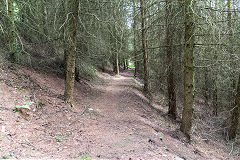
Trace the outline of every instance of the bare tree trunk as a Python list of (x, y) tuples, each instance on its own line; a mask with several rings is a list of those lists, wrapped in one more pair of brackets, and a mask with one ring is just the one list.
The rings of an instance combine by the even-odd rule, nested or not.
[(9, 57), (10, 61), (15, 62), (16, 60), (16, 36), (15, 32), (14, 15), (14, 4), (13, 6), (14, 0), (7, 0), (7, 5), (8, 19), (9, 17), (8, 23), (9, 21), (8, 26), (8, 38), (9, 50), (10, 52)]
[(192, 125), (193, 108), (194, 98), (194, 82), (193, 84), (194, 75), (193, 58), (194, 58), (193, 54), (194, 48), (194, 24), (192, 7), (192, 0), (185, 0), (184, 4), (185, 6), (185, 42), (184, 69), (184, 107), (182, 117), (182, 122), (180, 128), (180, 129), (186, 136), (186, 137), (190, 139), (190, 133)]
[(209, 83), (208, 72), (209, 72), (208, 68), (205, 68), (204, 71), (204, 84), (202, 90), (203, 88), (204, 101), (205, 105), (207, 105), (208, 107), (209, 99)]
[(114, 73), (117, 75), (119, 75), (119, 62), (118, 53), (116, 48), (114, 48)]
[(43, 3), (42, 7), (43, 15), (42, 13), (43, 17), (42, 19), (43, 21), (42, 20), (43, 28), (43, 32), (45, 36), (42, 36), (43, 40), (44, 41), (49, 40), (48, 37), (49, 33), (48, 35), (48, 13), (47, 6), (47, 2), (48, 1), (44, 0), (41, 2)]
[(112, 27), (111, 32), (112, 30), (112, 34), (110, 36), (110, 42), (112, 46), (112, 61), (113, 67), (113, 71), (117, 76), (119, 73), (119, 57), (117, 49), (117, 41), (116, 32), (115, 23), (113, 26), (109, 26)]
[(124, 59), (123, 62), (123, 67), (125, 71), (127, 68), (126, 59)]
[(235, 138), (236, 137), (239, 121), (239, 114), (240, 98), (240, 75), (238, 81), (237, 94), (235, 100), (235, 104), (234, 108), (232, 112), (231, 121), (232, 119), (230, 128), (229, 133), (229, 139), (231, 140)]
[(148, 55), (146, 49), (146, 30), (145, 25), (146, 21), (145, 12), (146, 11), (145, 6), (145, 0), (140, 0), (140, 4), (141, 16), (142, 22), (141, 26), (142, 32), (142, 48), (143, 56), (144, 72), (144, 90), (145, 92), (149, 92), (149, 81), (148, 60)]
[[(213, 110), (213, 115), (216, 116), (218, 115), (218, 71), (216, 67), (213, 74), (214, 78), (213, 83), (214, 84), (214, 88), (212, 96), (213, 100), (212, 104)], [(216, 50), (214, 50), (214, 58), (217, 62), (218, 58), (218, 52), (217, 54)], [(215, 2), (215, 6), (216, 10), (219, 8), (217, 8), (219, 5), (217, 0), (216, 0)], [(215, 18), (214, 18), (217, 23), (217, 12), (215, 12)], [(216, 28), (215, 31), (216, 32), (217, 32)]]
[(215, 75), (214, 84), (213, 99), (213, 115), (216, 116), (218, 115), (218, 96), (217, 81), (217, 75)]
[(65, 94), (65, 99), (71, 106), (73, 102), (74, 83), (75, 77), (75, 69), (76, 51), (76, 43), (77, 29), (78, 13), (78, 9), (79, 1), (77, 0), (68, 0), (68, 5), (69, 9), (68, 10), (70, 14), (69, 15), (69, 19), (67, 31), (68, 37), (67, 41), (66, 60), (66, 67)]
[(134, 77), (136, 77), (138, 72), (138, 64), (137, 57), (137, 53), (136, 48), (137, 50), (136, 43), (136, 35), (137, 37), (136, 30), (136, 22), (137, 24), (136, 19), (136, 5), (135, 0), (132, 0), (133, 4), (133, 17), (134, 15), (133, 20), (133, 29), (134, 35), (133, 39), (134, 37), (133, 41), (134, 55), (134, 64), (135, 68), (134, 73)]
[(167, 24), (166, 33), (166, 41), (167, 49), (166, 47), (167, 56), (168, 74), (167, 80), (168, 84), (168, 106), (169, 104), (168, 114), (174, 119), (176, 119), (176, 100), (175, 87), (174, 76), (173, 59), (172, 47), (173, 39), (173, 27), (170, 23), (172, 15), (171, 10), (172, 12), (172, 3), (167, 0), (166, 3), (166, 26)]
[[(237, 93), (235, 97), (235, 90), (234, 69), (235, 69), (233, 66), (231, 76), (232, 85), (232, 89), (233, 89), (231, 97), (235, 98), (235, 100), (236, 101), (232, 102), (232, 106), (234, 107), (232, 111), (231, 120), (231, 124), (229, 132), (229, 139), (231, 140), (235, 138), (236, 137), (239, 121), (239, 115), (240, 97), (240, 75), (238, 80)], [(232, 16), (230, 11), (231, 9), (231, 0), (228, 0), (228, 19), (228, 28), (230, 33), (229, 36), (229, 45), (231, 45), (233, 41), (232, 40), (232, 23), (231, 25)], [(230, 48), (231, 59), (233, 60), (232, 53), (233, 55), (233, 52), (231, 46), (229, 46)]]

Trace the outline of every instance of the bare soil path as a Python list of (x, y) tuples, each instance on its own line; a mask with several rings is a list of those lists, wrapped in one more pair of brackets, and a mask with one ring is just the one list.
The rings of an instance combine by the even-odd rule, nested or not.
[[(188, 159), (190, 160), (223, 159), (220, 155), (219, 158), (216, 153), (211, 155), (204, 153), (186, 142), (180, 132), (175, 129), (179, 126), (176, 122), (167, 120), (152, 107), (149, 101), (141, 92), (141, 86), (135, 82), (131, 71), (125, 72), (118, 76), (111, 76), (106, 73), (99, 73), (99, 77), (104, 81), (99, 81), (93, 85), (83, 81), (76, 85), (75, 94), (76, 105), (72, 108), (65, 104), (62, 98), (64, 80), (60, 77), (54, 76), (52, 74), (42, 73), (25, 69), (20, 69), (16, 72), (8, 72), (1, 70), (0, 93), (0, 158), (31, 159), (100, 159), (147, 160), (179, 160)], [(12, 110), (14, 105), (22, 104), (29, 101), (36, 102), (31, 106), (31, 110), (24, 113), (14, 113)]]
[(182, 142), (171, 137), (167, 132), (171, 130), (167, 125), (163, 117), (157, 114), (155, 110), (151, 107), (149, 102), (139, 90), (140, 86), (138, 86), (132, 76), (132, 72), (128, 71), (118, 76), (112, 76), (107, 78), (103, 76), (108, 83), (107, 85), (96, 86), (103, 92), (95, 100), (91, 102), (90, 108), (97, 113), (96, 119), (87, 128), (87, 134), (92, 140), (88, 147), (87, 153), (95, 158), (110, 159), (160, 159), (164, 160), (185, 159), (209, 159), (192, 147), (183, 141)]

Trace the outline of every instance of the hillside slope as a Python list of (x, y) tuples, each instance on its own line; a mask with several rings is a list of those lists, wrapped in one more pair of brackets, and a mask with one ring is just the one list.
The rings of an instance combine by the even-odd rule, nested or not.
[[(180, 160), (185, 159), (189, 160), (224, 159), (233, 159), (226, 154), (221, 150), (205, 144), (206, 149), (187, 143), (183, 135), (177, 130), (179, 123), (165, 119), (159, 111), (153, 108), (147, 98), (141, 93), (139, 84), (136, 84), (131, 71), (125, 72), (118, 76), (112, 76), (106, 73), (98, 73), (99, 79), (91, 83), (83, 81), (76, 83), (75, 92), (75, 105), (71, 108), (63, 101), (64, 83), (64, 79), (51, 73), (42, 73), (24, 68), (6, 67), (0, 71), (0, 130), (0, 158), (33, 159), (120, 159), (143, 159)], [(29, 104), (30, 109), (25, 109), (15, 112), (13, 106)], [(160, 108), (165, 106), (157, 106)]]

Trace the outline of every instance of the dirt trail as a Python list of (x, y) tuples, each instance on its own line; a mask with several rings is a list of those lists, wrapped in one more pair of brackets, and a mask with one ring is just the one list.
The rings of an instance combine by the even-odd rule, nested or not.
[[(164, 160), (185, 159), (208, 159), (198, 151), (193, 149), (192, 147), (188, 147), (188, 144), (175, 139), (166, 134), (166, 133), (172, 129), (167, 129), (164, 118), (157, 114), (149, 105), (150, 105), (148, 101), (138, 89), (140, 87), (135, 83), (130, 71), (114, 77), (109, 77), (107, 86), (98, 86), (103, 92), (98, 98), (91, 103), (90, 107), (100, 115), (96, 119), (87, 129), (88, 136), (90, 136), (92, 140), (87, 152), (94, 158), (113, 159), (160, 159)], [(156, 128), (159, 128), (164, 132), (156, 131)]]
[[(99, 77), (104, 80), (105, 83), (100, 82), (93, 85), (83, 82), (76, 84), (75, 91), (75, 96), (76, 104), (74, 108), (70, 108), (61, 98), (64, 90), (64, 82), (63, 78), (24, 69), (20, 69), (17, 76), (13, 73), (6, 73), (1, 70), (0, 93), (0, 125), (3, 129), (0, 133), (0, 158), (33, 159), (111, 159), (133, 160), (138, 159), (155, 160), (178, 160), (187, 159), (191, 160), (222, 159), (216, 158), (216, 154), (212, 157), (203, 153), (186, 142), (180, 132), (176, 131), (178, 124), (167, 120), (154, 109), (150, 106), (148, 99), (141, 93), (140, 86), (135, 82), (131, 71), (125, 72), (118, 76), (111, 76), (105, 73), (99, 73)], [(35, 101), (27, 117), (12, 112), (12, 107), (18, 104), (22, 104), (27, 101)], [(19, 76), (19, 74), (26, 75), (28, 76)], [(27, 87), (25, 90), (23, 86)]]

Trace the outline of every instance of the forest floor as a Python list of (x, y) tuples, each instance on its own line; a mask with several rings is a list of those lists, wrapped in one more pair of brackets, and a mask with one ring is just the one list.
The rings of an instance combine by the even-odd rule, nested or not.
[[(0, 158), (27, 159), (113, 159), (133, 160), (137, 159), (148, 160), (152, 159), (163, 160), (180, 160), (233, 159), (223, 150), (212, 145), (208, 144), (187, 143), (184, 137), (178, 129), (179, 123), (166, 118), (164, 115), (164, 106), (160, 106), (152, 103), (141, 93), (141, 85), (132, 77), (132, 71), (126, 71), (117, 76), (106, 73), (98, 73), (98, 79), (92, 82), (81, 81), (75, 85), (75, 104), (73, 108), (69, 106), (63, 101), (64, 85), (64, 79), (60, 76), (50, 73), (45, 73), (28, 69), (21, 67), (5, 66), (5, 68), (0, 70)], [(30, 109), (22, 109), (18, 111), (14, 111), (17, 105), (25, 105), (29, 105)]]

